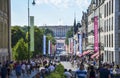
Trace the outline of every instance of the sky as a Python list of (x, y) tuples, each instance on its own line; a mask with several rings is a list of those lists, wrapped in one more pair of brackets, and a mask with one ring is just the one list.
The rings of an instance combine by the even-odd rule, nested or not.
[[(92, 0), (35, 0), (36, 4), (36, 5), (33, 6), (32, 4), (33, 0), (29, 0), (30, 4), (29, 2), (30, 8), (29, 6), (30, 10), (30, 16), (34, 16), (34, 24), (38, 26), (49, 25), (73, 25), (74, 19), (75, 16), (78, 23), (79, 21), (80, 23), (82, 15), (82, 11), (83, 11), (87, 12), (86, 11), (91, 1)], [(17, 25), (23, 26), (28, 24), (28, 0), (11, 0), (11, 24), (12, 26)]]

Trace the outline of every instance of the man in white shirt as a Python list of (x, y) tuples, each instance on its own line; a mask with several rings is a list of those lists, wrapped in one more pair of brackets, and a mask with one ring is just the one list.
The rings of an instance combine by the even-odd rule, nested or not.
[(55, 69), (55, 68), (52, 63), (51, 64), (48, 69), (51, 71), (49, 72), (53, 72)]
[(66, 78), (71, 78), (72, 76), (72, 74), (71, 73), (67, 71), (67, 69), (64, 70), (64, 76), (65, 74)]

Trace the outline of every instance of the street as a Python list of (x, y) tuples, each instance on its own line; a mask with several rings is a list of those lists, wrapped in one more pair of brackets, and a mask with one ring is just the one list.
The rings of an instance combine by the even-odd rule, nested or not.
[(73, 71), (77, 70), (77, 69), (76, 65), (72, 66), (73, 65), (69, 62), (63, 61), (61, 63), (64, 67), (64, 68), (68, 70), (71, 69)]

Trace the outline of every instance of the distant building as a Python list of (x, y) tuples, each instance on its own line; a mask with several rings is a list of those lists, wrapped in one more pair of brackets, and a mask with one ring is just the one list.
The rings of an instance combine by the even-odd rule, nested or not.
[(63, 50), (65, 50), (65, 43), (66, 33), (69, 32), (67, 31), (71, 29), (72, 25), (71, 26), (65, 25), (55, 25), (51, 26), (47, 25), (48, 26), (40, 26), (40, 28), (44, 28), (52, 30), (54, 34), (54, 36), (56, 40), (56, 49)]
[(10, 15), (11, 11), (11, 7), (10, 3), (11, 5), (11, 0), (0, 0), (0, 62), (4, 62), (4, 61), (12, 59), (11, 58), (11, 46), (10, 48), (11, 43), (9, 42), (11, 42), (10, 31), (11, 19), (10, 21), (11, 17), (11, 13)]
[(55, 25), (51, 26), (47, 25), (48, 26), (40, 26), (40, 28), (44, 28), (49, 29), (53, 31), (55, 39), (56, 38), (65, 38), (66, 36), (67, 31), (71, 29), (72, 26), (64, 25)]

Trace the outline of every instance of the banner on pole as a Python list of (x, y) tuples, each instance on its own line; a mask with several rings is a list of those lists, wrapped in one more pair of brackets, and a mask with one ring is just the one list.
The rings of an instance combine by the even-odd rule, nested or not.
[(48, 53), (50, 56), (50, 39), (48, 42)]
[(74, 44), (74, 56), (76, 53), (76, 42), (73, 38)]
[(98, 16), (95, 16), (94, 19), (94, 52), (98, 52)]
[(78, 39), (79, 37), (79, 51), (81, 55), (82, 53), (82, 35), (80, 33)]
[(46, 55), (46, 37), (47, 36), (43, 35), (43, 55)]
[(34, 51), (34, 16), (30, 16), (30, 51)]

